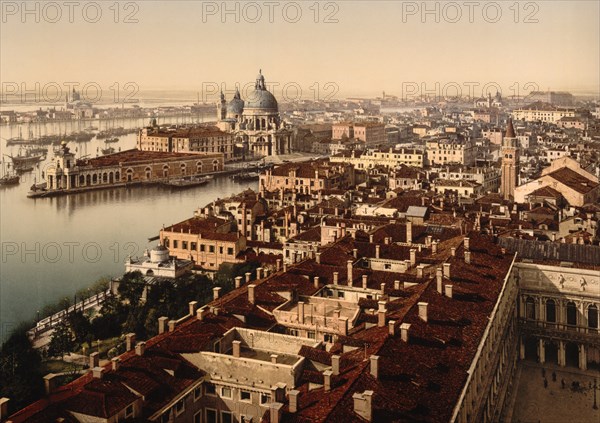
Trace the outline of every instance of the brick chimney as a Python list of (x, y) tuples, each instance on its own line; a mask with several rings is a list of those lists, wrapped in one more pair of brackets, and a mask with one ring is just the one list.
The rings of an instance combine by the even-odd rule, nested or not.
[(463, 243), (465, 251), (466, 250), (470, 250), (470, 241), (469, 237), (465, 237)]
[(214, 287), (213, 290), (213, 300), (217, 300), (218, 299), (220, 295), (221, 287)]
[(407, 323), (402, 323), (400, 326), (401, 336), (401, 340), (404, 342), (408, 342), (409, 340), (409, 331), (411, 324)]
[(340, 369), (340, 361), (341, 357), (338, 355), (333, 355), (331, 356), (332, 366), (332, 374), (335, 375), (339, 375)]
[(466, 264), (470, 264), (471, 262), (471, 252), (465, 250), (464, 253), (464, 259)]
[(385, 294), (385, 293), (386, 284), (385, 283), (381, 283), (380, 286), (380, 291), (382, 295)]
[(313, 279), (314, 284), (314, 288), (317, 289), (319, 288), (319, 277), (317, 276), (316, 275)]
[(444, 277), (449, 279), (451, 278), (450, 267), (451, 269), (451, 264), (449, 263), (443, 263), (443, 273)]
[(415, 266), (416, 264), (416, 254), (417, 250), (413, 248), (413, 249), (410, 250), (410, 262), (411, 266)]
[(372, 401), (373, 391), (367, 390), (362, 393), (357, 392), (353, 394), (353, 398), (354, 412), (364, 419), (371, 423), (372, 419)]
[(263, 278), (263, 269), (264, 268), (260, 267), (256, 269), (257, 276), (257, 280), (259, 280)]
[(317, 264), (320, 264), (321, 262), (321, 252), (316, 252), (315, 255), (315, 260)]
[(425, 266), (421, 264), (417, 266), (416, 274), (418, 279), (422, 279), (424, 276), (424, 270)]
[(167, 325), (168, 317), (164, 316), (162, 316), (158, 318), (158, 334), (161, 334), (165, 332), (166, 330)]
[(377, 312), (378, 320), (378, 327), (384, 327), (386, 324), (386, 311), (384, 310), (380, 310)]
[(437, 292), (440, 294), (444, 293), (443, 292), (443, 271), (441, 268), (437, 268), (436, 271), (436, 284)]
[(50, 394), (55, 390), (56, 386), (56, 379), (58, 375), (51, 373), (49, 373), (43, 377), (44, 381), (45, 391), (46, 395)]
[(143, 356), (145, 352), (146, 347), (146, 343), (142, 341), (137, 343), (135, 348), (136, 354), (136, 355), (141, 356)]
[(278, 259), (280, 258), (276, 259), (276, 271), (282, 270), (281, 269), (282, 259)]
[(356, 260), (358, 257), (358, 249), (354, 248), (353, 251), (353, 256)]
[(378, 379), (378, 366), (379, 356), (375, 355), (371, 355), (370, 358), (370, 374), (376, 379)]
[(235, 287), (236, 289), (241, 287), (242, 283), (242, 279), (244, 279), (240, 276), (236, 276), (238, 277), (235, 277)]
[(368, 283), (368, 275), (364, 274), (366, 275), (362, 275), (362, 287), (363, 289), (367, 289)]
[(394, 289), (396, 290), (400, 290), (400, 282), (399, 280), (395, 280), (394, 283)]
[(433, 254), (437, 254), (437, 248), (438, 244), (437, 241), (433, 241), (431, 245), (432, 253)]
[(174, 332), (177, 325), (177, 321), (175, 320), (169, 320), (168, 324), (168, 328), (169, 332)]
[(378, 244), (376, 245), (375, 246), (375, 258), (379, 259), (380, 257), (380, 245)]
[(237, 340), (233, 340), (235, 341), (232, 341), (232, 356), (235, 357), (240, 357), (241, 345), (241, 341)]
[(270, 416), (270, 423), (281, 423), (283, 403), (273, 402), (269, 404)]
[(411, 221), (407, 221), (406, 226), (406, 242), (410, 244), (411, 244), (413, 239), (412, 236), (412, 223)]
[(296, 390), (291, 390), (288, 392), (289, 400), (289, 406), (288, 408), (290, 413), (296, 413), (298, 410), (299, 399), (300, 391)]
[(396, 321), (394, 320), (390, 320), (388, 323), (388, 334), (391, 336), (395, 336), (396, 334), (396, 325), (395, 327)]
[(249, 285), (248, 286), (248, 301), (252, 304), (256, 303), (255, 302), (255, 289), (256, 285), (255, 284), (251, 284)]
[(197, 309), (196, 315), (198, 320), (202, 321), (205, 318), (208, 311), (206, 308), (202, 308), (198, 310)]
[(352, 286), (353, 278), (352, 268), (353, 266), (353, 262), (352, 260), (348, 260), (347, 263), (347, 270), (348, 278), (347, 282), (348, 286)]
[(117, 357), (115, 357), (111, 359), (112, 366), (112, 370), (117, 372), (120, 366), (120, 359)]
[(424, 321), (427, 322), (428, 319), (427, 312), (428, 303), (426, 302), (418, 302), (418, 310), (419, 318)]
[(198, 302), (196, 301), (192, 301), (188, 303), (189, 311), (189, 315), (191, 316), (195, 316), (198, 304)]
[(99, 352), (94, 352), (90, 354), (89, 359), (89, 368), (93, 369), (94, 368), (99, 366)]
[(130, 333), (126, 334), (126, 351), (129, 351), (133, 349), (136, 341), (136, 337), (135, 333)]
[(246, 271), (245, 276), (246, 283), (249, 283), (251, 279), (251, 273), (249, 272), (247, 272)]
[(451, 256), (454, 257), (456, 256), (456, 247), (451, 247)]
[(0, 397), (0, 421), (3, 421), (8, 418), (8, 405), (10, 400), (6, 397), (2, 397), (1, 399)]
[(102, 380), (104, 376), (105, 372), (105, 371), (104, 367), (94, 367), (92, 370), (92, 374), (94, 379), (98, 379)]
[(445, 285), (445, 293), (446, 297), (451, 298), (452, 298), (453, 286), (454, 285), (447, 284), (449, 285)]
[(271, 363), (276, 364), (277, 364), (278, 356), (277, 354), (272, 354), (270, 355)]
[(339, 272), (333, 272), (333, 283), (334, 285), (338, 285), (339, 279)]
[(330, 370), (325, 370), (324, 372), (323, 370), (324, 386), (324, 390), (325, 392), (329, 392), (331, 389), (331, 381), (332, 371)]

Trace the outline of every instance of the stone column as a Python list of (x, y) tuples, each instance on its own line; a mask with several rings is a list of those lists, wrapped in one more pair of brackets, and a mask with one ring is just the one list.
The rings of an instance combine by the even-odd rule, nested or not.
[(584, 344), (580, 344), (578, 345), (579, 353), (579, 368), (582, 370), (587, 370), (587, 362), (586, 345)]
[(563, 367), (566, 365), (565, 342), (564, 344), (564, 341), (559, 341), (558, 360), (560, 366)]
[(544, 340), (540, 338), (539, 341), (539, 358), (540, 364), (544, 364), (545, 362), (545, 344)]

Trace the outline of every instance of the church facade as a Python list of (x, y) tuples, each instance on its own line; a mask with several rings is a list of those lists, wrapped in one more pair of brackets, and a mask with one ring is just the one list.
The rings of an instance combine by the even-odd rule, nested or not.
[(217, 105), (217, 126), (223, 131), (234, 134), (235, 139), (236, 155), (249, 156), (271, 156), (291, 153), (292, 133), (280, 119), (277, 101), (271, 92), (267, 90), (264, 77), (260, 71), (255, 83), (254, 89), (249, 92), (246, 99), (242, 99), (238, 89), (232, 100), (227, 102), (223, 93)]

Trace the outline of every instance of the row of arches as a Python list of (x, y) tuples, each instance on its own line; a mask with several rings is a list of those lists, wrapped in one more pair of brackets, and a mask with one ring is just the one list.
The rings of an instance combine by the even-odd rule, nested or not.
[(119, 171), (109, 171), (105, 172), (101, 172), (89, 174), (83, 174), (79, 175), (77, 182), (78, 187), (90, 186), (102, 184), (110, 184), (120, 182), (120, 178), (121, 176)]
[(587, 345), (574, 342), (551, 339), (545, 339), (530, 335), (526, 335), (521, 338), (522, 345), (521, 358), (527, 360), (569, 367), (584, 369), (596, 369), (600, 370), (600, 347), (596, 345)]
[[(570, 326), (575, 326), (582, 325), (582, 319), (578, 318), (579, 313), (579, 309), (577, 305), (574, 301), (568, 301), (565, 306), (565, 319), (561, 322), (559, 309), (560, 305), (555, 299), (546, 299), (540, 303), (543, 308), (545, 319), (538, 319), (541, 310), (536, 310), (537, 305), (535, 299), (528, 295), (525, 300), (525, 318), (529, 320), (542, 320), (549, 323), (564, 323)], [(584, 310), (585, 319), (588, 324), (584, 325), (591, 329), (598, 329), (598, 306), (594, 304), (589, 304)]]

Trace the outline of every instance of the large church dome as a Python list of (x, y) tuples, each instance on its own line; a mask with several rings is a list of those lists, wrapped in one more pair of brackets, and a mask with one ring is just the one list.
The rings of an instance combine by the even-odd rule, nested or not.
[(272, 112), (278, 112), (278, 104), (274, 96), (266, 88), (264, 77), (261, 71), (256, 80), (255, 89), (248, 93), (247, 99), (245, 103), (245, 109), (257, 109)]

